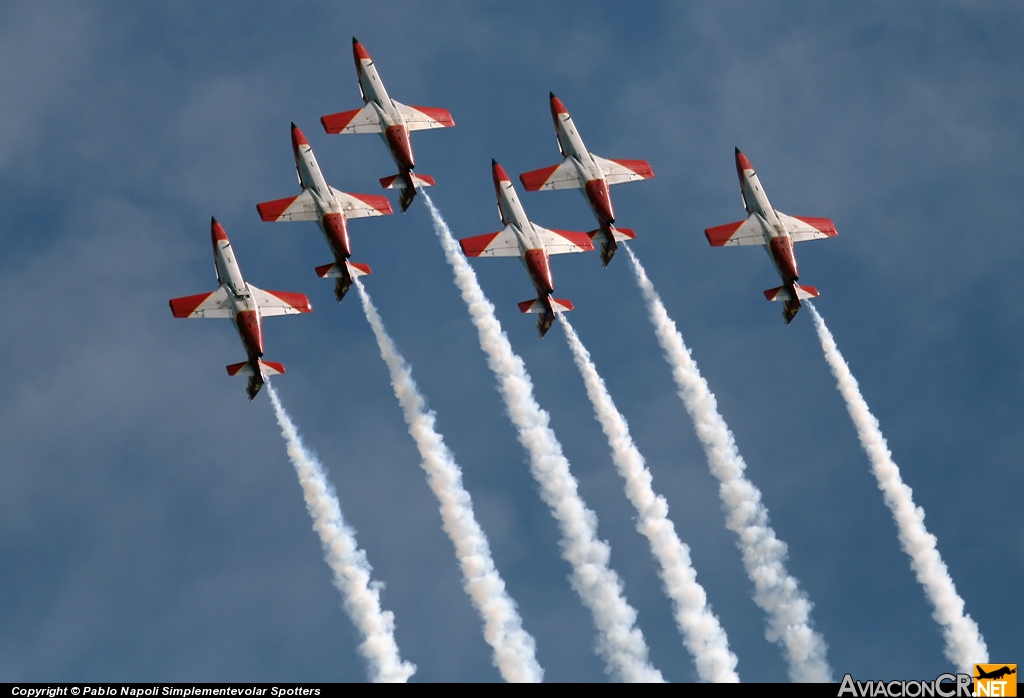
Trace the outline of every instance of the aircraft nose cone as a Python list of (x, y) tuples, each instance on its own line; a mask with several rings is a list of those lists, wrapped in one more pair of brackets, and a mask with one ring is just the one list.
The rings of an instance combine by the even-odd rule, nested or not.
[(735, 150), (735, 157), (737, 169), (742, 175), (743, 170), (754, 169), (745, 155), (737, 147)]
[(362, 60), (370, 60), (370, 57), (368, 53), (361, 43), (353, 36), (353, 51), (355, 59), (357, 63)]
[(568, 111), (560, 99), (552, 93), (550, 93), (550, 104), (553, 115), (568, 114)]
[(217, 242), (222, 240), (227, 241), (229, 240), (223, 227), (215, 218), (211, 218), (211, 235), (214, 246), (216, 246)]
[(497, 161), (492, 159), (492, 173), (496, 184), (501, 181), (511, 181), (508, 175), (502, 166)]
[(300, 146), (309, 146), (308, 141), (301, 130), (293, 122), (291, 125), (291, 136), (293, 148), (297, 151)]

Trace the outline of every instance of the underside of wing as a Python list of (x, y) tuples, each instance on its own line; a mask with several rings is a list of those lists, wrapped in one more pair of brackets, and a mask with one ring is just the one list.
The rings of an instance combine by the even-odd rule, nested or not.
[(601, 169), (609, 185), (646, 179), (654, 177), (651, 167), (645, 160), (607, 159), (592, 155), (595, 161)]
[(797, 242), (835, 237), (838, 235), (833, 222), (828, 218), (794, 217), (776, 211), (776, 215), (784, 224), (793, 242)]
[(257, 204), (257, 208), (262, 220), (266, 222), (289, 221), (307, 221), (319, 219), (319, 213), (311, 191), (307, 189), (297, 196), (289, 197)]
[(321, 117), (321, 122), (326, 132), (330, 134), (347, 133), (382, 133), (383, 131), (378, 113), (372, 102), (369, 102), (361, 109), (354, 110), (328, 115)]
[(310, 302), (304, 294), (298, 293), (278, 291), (266, 291), (255, 287), (249, 284), (249, 289), (258, 307), (261, 317), (306, 313), (312, 310)]
[(765, 245), (762, 228), (755, 214), (752, 214), (748, 219), (706, 229), (705, 234), (709, 242), (713, 246), (740, 245)]
[(337, 200), (341, 203), (345, 217), (349, 219), (354, 218), (386, 215), (394, 213), (389, 201), (384, 195), (354, 194), (341, 191), (331, 187), (332, 192)]
[(534, 224), (534, 229), (540, 235), (546, 250), (549, 255), (592, 251), (594, 248), (593, 243), (588, 233), (582, 232), (546, 229)]
[(172, 299), (168, 302), (175, 318), (229, 318), (233, 316), (233, 309), (231, 304), (228, 289), (223, 286), (212, 292)]
[(415, 106), (406, 105), (392, 100), (396, 108), (400, 111), (407, 126), (410, 131), (449, 127), (453, 127), (455, 124), (450, 112), (442, 108)]
[(563, 163), (524, 173), (519, 176), (520, 180), (527, 191), (566, 189), (580, 188), (584, 185), (580, 180), (576, 167), (572, 164), (571, 159), (567, 158)]
[(522, 252), (519, 244), (519, 240), (512, 226), (506, 226), (502, 231), (460, 239), (459, 243), (466, 257), (494, 257), (521, 256)]

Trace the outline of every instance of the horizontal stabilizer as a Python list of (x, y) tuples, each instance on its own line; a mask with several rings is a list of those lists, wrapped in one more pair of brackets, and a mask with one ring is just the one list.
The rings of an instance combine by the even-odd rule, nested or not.
[[(250, 361), (229, 365), (225, 368), (230, 376), (251, 376), (255, 375), (252, 365)], [(276, 362), (261, 361), (260, 362), (264, 374), (268, 376), (284, 374), (286, 372), (283, 364)]]
[[(547, 303), (540, 299), (533, 299), (518, 303), (519, 308), (522, 313), (544, 313), (548, 311)], [(551, 311), (556, 312), (566, 312), (574, 310), (572, 302), (566, 299), (560, 299), (550, 298)]]
[[(385, 189), (407, 189), (407, 184), (401, 174), (397, 174), (379, 179), (381, 186)], [(414, 188), (420, 188), (434, 186), (436, 182), (432, 176), (424, 174), (418, 174), (410, 173)]]
[[(770, 301), (790, 301), (794, 299), (788, 287), (782, 286), (764, 291), (765, 298)], [(812, 286), (808, 286), (794, 285), (799, 300), (813, 298), (817, 298), (819, 294), (818, 290)]]
[[(323, 278), (334, 277), (338, 278), (346, 276), (340, 264), (334, 263), (325, 265), (317, 266), (315, 270), (318, 277)], [(372, 274), (371, 268), (367, 264), (347, 262), (349, 274), (352, 278)]]
[[(632, 240), (636, 237), (635, 233), (632, 229), (624, 228), (618, 228), (611, 225), (612, 234), (615, 242), (622, 242)], [(608, 242), (607, 235), (604, 230), (599, 228), (588, 232), (587, 235), (589, 235), (592, 241), (596, 243), (604, 242)]]

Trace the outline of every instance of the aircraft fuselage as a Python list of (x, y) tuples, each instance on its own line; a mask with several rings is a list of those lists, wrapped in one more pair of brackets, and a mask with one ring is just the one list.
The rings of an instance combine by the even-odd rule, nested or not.
[(777, 215), (765, 194), (754, 169), (742, 152), (736, 151), (736, 165), (745, 207), (748, 214), (756, 214), (764, 239), (765, 247), (785, 285), (792, 286), (799, 278), (799, 274), (791, 237)]

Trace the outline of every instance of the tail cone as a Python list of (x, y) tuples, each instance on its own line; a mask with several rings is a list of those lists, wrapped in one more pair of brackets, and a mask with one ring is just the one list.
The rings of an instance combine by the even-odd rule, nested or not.
[(352, 284), (351, 276), (345, 275), (346, 276), (336, 278), (335, 289), (334, 289), (336, 300), (340, 303), (350, 289)]

